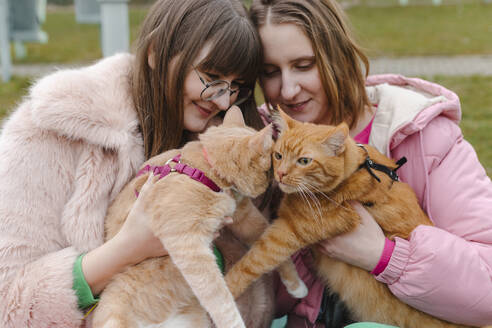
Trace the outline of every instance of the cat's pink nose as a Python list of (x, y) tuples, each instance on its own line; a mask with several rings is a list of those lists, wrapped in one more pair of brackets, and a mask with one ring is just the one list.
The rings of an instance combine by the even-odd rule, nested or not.
[(282, 179), (285, 174), (285, 172), (279, 171), (277, 172), (280, 183), (281, 181), (282, 183)]

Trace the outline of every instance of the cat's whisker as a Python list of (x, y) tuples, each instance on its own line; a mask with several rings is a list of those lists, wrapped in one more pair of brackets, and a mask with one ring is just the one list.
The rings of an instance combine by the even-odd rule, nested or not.
[(316, 207), (317, 211), (319, 215), (319, 219), (323, 218), (322, 217), (321, 204), (319, 200), (313, 192), (307, 187), (305, 183), (303, 183), (302, 186), (305, 190), (305, 191), (310, 197), (313, 201)]
[[(310, 207), (310, 208), (313, 213), (317, 213), (318, 215), (317, 219), (321, 220), (322, 216), (319, 200), (315, 197), (313, 197), (313, 195), (311, 191), (304, 185), (306, 184), (300, 183), (302, 184), (298, 184), (298, 188), (300, 191), (300, 193), (306, 201)], [(312, 199), (316, 208), (316, 212), (311, 205), (310, 199)]]
[(344, 209), (348, 210), (348, 208), (344, 206), (340, 203), (336, 202), (335, 200), (330, 197), (325, 193), (315, 186), (306, 182), (309, 186), (311, 188), (316, 191), (316, 193), (321, 195), (326, 198), (326, 199), (330, 201), (338, 206), (342, 207)]
[(308, 195), (312, 199), (315, 204), (318, 209), (320, 204), (320, 203), (318, 199), (317, 198), (307, 186), (303, 183), (299, 185), (300, 186), (304, 193)]
[(315, 213), (314, 209), (313, 208), (309, 199), (302, 188), (302, 185), (297, 185), (297, 187), (296, 187), (300, 196), (301, 196), (308, 205), (313, 213)]

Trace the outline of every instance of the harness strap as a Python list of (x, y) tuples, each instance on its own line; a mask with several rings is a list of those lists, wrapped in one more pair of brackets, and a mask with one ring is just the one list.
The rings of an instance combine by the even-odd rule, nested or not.
[[(137, 177), (148, 172), (152, 171), (154, 175), (160, 175), (159, 180), (171, 173), (175, 172), (187, 175), (191, 178), (205, 185), (211, 189), (216, 192), (220, 192), (221, 188), (215, 184), (215, 182), (209, 178), (200, 170), (180, 162), (181, 154), (179, 154), (166, 162), (164, 166), (155, 166), (147, 165), (143, 168), (137, 173)], [(173, 168), (170, 165), (172, 162), (176, 163)], [(135, 189), (135, 193), (137, 197), (139, 193)]]
[(358, 168), (365, 168), (373, 178), (375, 178), (378, 182), (382, 182), (372, 170), (373, 169), (380, 171), (386, 174), (394, 181), (399, 181), (399, 178), (396, 172), (399, 168), (407, 162), (406, 156), (401, 158), (396, 162), (397, 167), (394, 169), (392, 169), (387, 166), (380, 164), (376, 163), (369, 157), (367, 149), (361, 144), (356, 145), (360, 147), (366, 152), (366, 157), (363, 163)]
[[(173, 172), (184, 174), (197, 181), (202, 183), (211, 189), (216, 192), (220, 192), (221, 188), (219, 187), (200, 170), (192, 167), (180, 162), (181, 154), (179, 154), (171, 159), (167, 161), (164, 166), (155, 166), (147, 165), (143, 168), (137, 173), (137, 177), (148, 172), (152, 171), (156, 175), (160, 175), (159, 178), (160, 179)], [(225, 272), (225, 261), (223, 256), (219, 249), (213, 244), (213, 251), (216, 258), (217, 265), (218, 265), (223, 275)], [(172, 167), (170, 165), (171, 161), (177, 164)], [(136, 189), (135, 192), (137, 198), (139, 193)]]

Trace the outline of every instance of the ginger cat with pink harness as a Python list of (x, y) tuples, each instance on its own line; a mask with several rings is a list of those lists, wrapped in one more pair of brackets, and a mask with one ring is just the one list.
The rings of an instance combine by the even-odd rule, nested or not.
[[(233, 224), (227, 227), (227, 234), (217, 240), (226, 261), (226, 268), (242, 254), (231, 240), (235, 238), (246, 245), (252, 244), (269, 224), (252, 203), (249, 197), (256, 197), (265, 191), (270, 181), (271, 151), (273, 145), (271, 125), (258, 132), (245, 126), (241, 112), (236, 106), (226, 112), (223, 125), (210, 128), (199, 136), (199, 141), (188, 142), (182, 149), (169, 151), (152, 158), (146, 162), (143, 170), (127, 185), (109, 208), (106, 220), (106, 239), (113, 237), (121, 227), (136, 200), (138, 191), (147, 193), (144, 204), (146, 211), (153, 214), (151, 227), (169, 253), (168, 257), (148, 259), (114, 277), (102, 294), (94, 315), (93, 327), (212, 327), (212, 323), (219, 328), (268, 327), (273, 316), (273, 292), (267, 276), (247, 291), (248, 296), (238, 300), (238, 307), (226, 285), (212, 249), (214, 234), (223, 226), (225, 217), (233, 216)], [(286, 261), (279, 271), (283, 279), (292, 291), (297, 291), (298, 296), (305, 296), (306, 290), (291, 261)]]

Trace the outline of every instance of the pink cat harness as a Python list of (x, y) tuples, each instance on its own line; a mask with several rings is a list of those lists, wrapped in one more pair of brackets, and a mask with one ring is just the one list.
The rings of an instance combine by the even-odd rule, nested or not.
[[(179, 154), (166, 162), (164, 166), (155, 166), (147, 165), (143, 168), (137, 173), (137, 177), (148, 172), (152, 171), (154, 175), (160, 175), (159, 180), (171, 173), (175, 172), (187, 175), (191, 178), (205, 185), (211, 189), (216, 192), (220, 192), (221, 188), (219, 187), (200, 170), (192, 167), (180, 162), (181, 154)], [(225, 272), (224, 257), (218, 248), (213, 244), (213, 252), (216, 257), (216, 261), (223, 275)], [(205, 159), (209, 162), (205, 148), (203, 148)], [(170, 166), (171, 162), (177, 163), (172, 167)], [(139, 193), (136, 189), (135, 192), (137, 198)]]
[[(221, 188), (219, 187), (209, 178), (200, 170), (180, 162), (181, 154), (179, 154), (166, 162), (164, 166), (155, 166), (147, 165), (143, 168), (137, 173), (137, 177), (148, 172), (153, 172), (154, 175), (160, 175), (159, 180), (171, 173), (175, 172), (187, 175), (191, 178), (205, 185), (211, 189), (216, 192), (220, 192)], [(170, 163), (176, 163), (172, 168)], [(138, 196), (138, 191), (135, 191), (137, 198)]]

